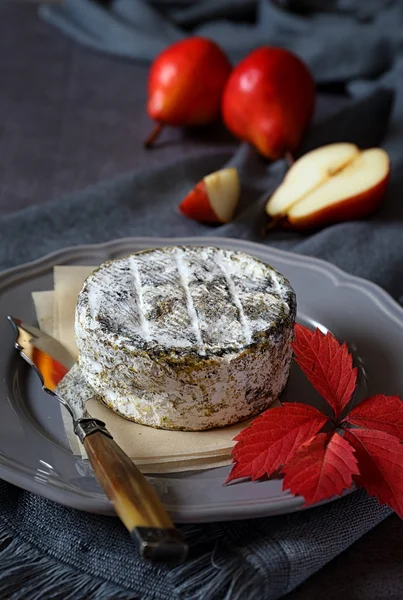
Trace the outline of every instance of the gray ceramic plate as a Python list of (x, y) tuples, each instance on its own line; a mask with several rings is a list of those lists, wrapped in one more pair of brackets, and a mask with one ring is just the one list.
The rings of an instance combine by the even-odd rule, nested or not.
[[(59, 405), (41, 391), (38, 380), (13, 349), (13, 336), (6, 319), (6, 314), (13, 314), (28, 322), (35, 323), (35, 313), (31, 297), (31, 291), (52, 289), (52, 267), (57, 264), (95, 264), (148, 247), (179, 244), (213, 245), (245, 251), (271, 264), (289, 278), (297, 292), (299, 321), (307, 325), (332, 331), (337, 338), (348, 342), (361, 369), (356, 400), (373, 393), (403, 394), (403, 370), (400, 362), (403, 351), (403, 311), (384, 291), (369, 282), (351, 276), (324, 262), (239, 240), (211, 238), (191, 238), (177, 239), (140, 238), (115, 241), (106, 244), (68, 248), (26, 265), (0, 274), (0, 337), (2, 344), (0, 363), (0, 477), (19, 486), (71, 507), (96, 513), (113, 514), (113, 509), (92, 475), (87, 463), (74, 457), (69, 448), (63, 429)], [(280, 514), (302, 509), (303, 500), (281, 491), (281, 481), (269, 481), (256, 483), (244, 482), (225, 487), (224, 483), (229, 468), (219, 468), (205, 471), (154, 476), (149, 477), (176, 522), (195, 522), (236, 519)], [(283, 399), (304, 400), (319, 407), (321, 401), (294, 364)]]

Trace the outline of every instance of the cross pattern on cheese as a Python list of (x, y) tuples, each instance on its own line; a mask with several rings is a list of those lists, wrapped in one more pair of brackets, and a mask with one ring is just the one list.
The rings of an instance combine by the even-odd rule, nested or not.
[(231, 424), (254, 414), (276, 399), (287, 379), (291, 354), (290, 343), (296, 311), (295, 293), (286, 278), (267, 265), (244, 253), (208, 247), (168, 247), (143, 252), (105, 263), (87, 279), (78, 299), (76, 315), (76, 334), (80, 362), (88, 381), (100, 395), (106, 404), (124, 416), (145, 424), (164, 428), (196, 430)]

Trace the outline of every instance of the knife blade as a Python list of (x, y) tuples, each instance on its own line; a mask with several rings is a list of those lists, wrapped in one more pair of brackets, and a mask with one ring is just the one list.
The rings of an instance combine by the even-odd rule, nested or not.
[[(180, 532), (175, 527), (152, 486), (131, 460), (116, 443), (102, 421), (86, 416), (84, 402), (80, 400), (72, 402), (68, 395), (60, 394), (58, 386), (70, 369), (74, 368), (74, 360), (61, 343), (39, 329), (9, 315), (8, 319), (15, 333), (15, 347), (23, 358), (37, 373), (42, 383), (43, 390), (57, 399), (68, 411), (73, 421), (74, 431), (83, 444), (97, 479), (114, 506), (117, 514), (136, 542), (142, 557), (151, 562), (176, 564), (185, 561), (188, 548)], [(79, 397), (80, 390), (76, 390)]]

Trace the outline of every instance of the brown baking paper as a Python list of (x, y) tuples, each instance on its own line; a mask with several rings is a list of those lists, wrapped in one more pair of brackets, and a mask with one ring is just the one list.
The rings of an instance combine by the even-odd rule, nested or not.
[[(246, 421), (233, 426), (198, 432), (169, 431), (143, 426), (123, 418), (114, 412), (94, 397), (85, 404), (90, 416), (103, 420), (118, 444), (136, 463), (142, 471), (150, 473), (159, 473), (213, 468), (230, 464), (230, 453), (234, 444), (233, 439), (250, 421)], [(33, 296), (39, 324), (48, 333), (53, 335), (63, 343), (73, 356), (77, 359), (77, 350), (74, 333), (74, 320), (77, 297), (85, 279), (96, 267), (92, 266), (55, 266), (54, 271), (54, 292), (36, 292)], [(73, 433), (71, 420), (66, 417), (64, 421), (68, 438), (74, 453), (85, 457), (85, 451)]]

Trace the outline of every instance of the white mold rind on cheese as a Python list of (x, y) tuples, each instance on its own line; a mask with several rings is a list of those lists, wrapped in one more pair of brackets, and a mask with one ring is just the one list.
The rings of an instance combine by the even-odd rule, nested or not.
[(168, 429), (199, 430), (230, 425), (265, 410), (279, 395), (287, 381), (292, 354), (291, 344), (296, 310), (295, 293), (287, 279), (269, 266), (244, 253), (210, 247), (168, 247), (146, 251), (104, 263), (86, 281), (79, 295), (76, 313), (76, 335), (80, 366), (89, 383), (107, 405), (124, 417), (146, 425)]

